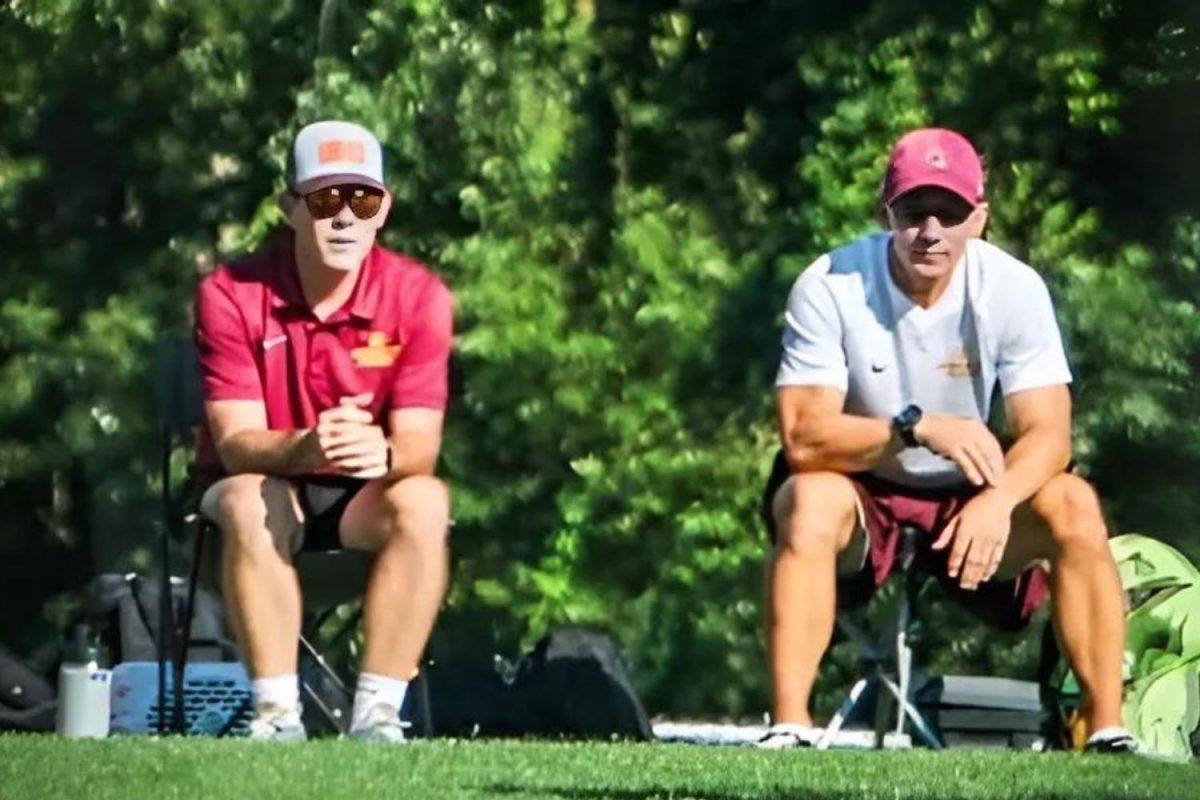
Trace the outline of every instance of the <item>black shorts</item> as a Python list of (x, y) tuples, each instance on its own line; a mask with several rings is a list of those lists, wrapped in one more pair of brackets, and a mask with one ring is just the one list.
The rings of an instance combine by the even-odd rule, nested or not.
[(304, 533), (300, 551), (327, 551), (343, 548), (339, 533), (340, 522), (350, 501), (366, 484), (365, 480), (340, 476), (313, 476), (296, 481), (300, 506), (305, 516)]

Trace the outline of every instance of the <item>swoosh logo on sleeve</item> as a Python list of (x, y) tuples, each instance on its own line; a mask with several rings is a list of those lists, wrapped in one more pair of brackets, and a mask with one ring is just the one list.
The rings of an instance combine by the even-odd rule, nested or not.
[(287, 341), (287, 335), (280, 335), (278, 336), (263, 340), (262, 345), (263, 350), (267, 351)]

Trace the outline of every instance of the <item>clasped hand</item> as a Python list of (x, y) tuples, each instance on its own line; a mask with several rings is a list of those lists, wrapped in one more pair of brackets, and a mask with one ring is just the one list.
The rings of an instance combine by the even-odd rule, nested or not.
[(371, 414), (356, 404), (353, 399), (346, 398), (337, 406), (327, 409), (319, 414), (316, 426), (310, 432), (313, 444), (319, 452), (322, 463), (350, 477), (365, 479), (377, 478), (387, 474), (389, 466), (389, 442), (382, 428), (375, 424)]

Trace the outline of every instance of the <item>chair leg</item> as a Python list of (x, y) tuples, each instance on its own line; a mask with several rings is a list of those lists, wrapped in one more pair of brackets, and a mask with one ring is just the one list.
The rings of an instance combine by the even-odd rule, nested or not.
[(816, 745), (816, 749), (824, 750), (829, 748), (835, 735), (839, 732), (842, 726), (849, 717), (865, 691), (873, 679), (869, 678), (861, 678), (853, 686), (835, 715), (826, 727), (824, 732)]
[(301, 689), (304, 697), (334, 730), (342, 734), (348, 731), (352, 710), (353, 696), (343, 680), (327, 662), (323, 655), (315, 648), (306, 636), (302, 634), (300, 640), (301, 669), (300, 674)]
[(905, 732), (906, 722), (911, 724), (927, 745), (934, 749), (942, 749), (943, 746), (924, 717), (911, 701), (912, 693), (911, 679), (912, 667), (912, 650), (908, 637), (917, 590), (917, 584), (911, 573), (906, 572), (898, 612), (894, 655), (896, 674), (896, 683), (882, 675), (883, 683), (894, 700), (896, 708), (896, 723), (892, 735), (895, 740), (907, 739)]
[[(911, 738), (904, 732), (908, 723), (929, 748), (941, 750), (944, 746), (928, 722), (912, 702), (912, 651), (909, 634), (920, 583), (911, 573), (905, 571), (893, 626), (876, 641), (871, 638), (848, 617), (839, 614), (837, 621), (839, 629), (863, 651), (865, 664), (868, 668), (853, 686), (817, 744), (817, 749), (827, 749), (837, 734), (858, 705), (863, 702), (868, 688), (874, 688), (875, 705), (874, 728), (876, 747), (911, 746)], [(890, 676), (892, 667), (888, 664), (894, 664), (895, 681)]]
[(896, 683), (885, 677), (881, 677), (882, 683), (896, 700), (899, 705), (900, 730), (902, 730), (905, 720), (912, 723), (914, 728), (932, 749), (943, 749), (944, 746), (933, 732), (932, 728), (921, 713), (909, 699), (903, 695)]
[[(909, 699), (911, 689), (910, 685), (912, 652), (907, 642), (906, 630), (902, 628), (897, 634), (896, 645), (896, 667), (899, 697), (905, 700)], [(898, 737), (904, 733), (905, 710), (903, 706), (898, 706), (896, 716), (896, 724), (894, 732)]]
[(158, 630), (156, 645), (158, 662), (157, 667), (157, 688), (158, 696), (156, 726), (158, 735), (164, 735), (170, 731), (166, 717), (168, 701), (167, 682), (168, 665), (172, 648), (171, 638), (174, 626), (170, 597), (171, 593), (169, 551), (169, 533), (164, 529), (161, 545), (161, 567)]
[(330, 665), (323, 653), (313, 642), (319, 642), (325, 652), (334, 652), (358, 629), (362, 616), (361, 606), (345, 620), (329, 636), (322, 636), (321, 631), (336, 614), (339, 608), (335, 606), (305, 621), (299, 642), (301, 661), (300, 679), (303, 695), (329, 726), (339, 733), (347, 733), (351, 720), (353, 701), (353, 693), (340, 673)]
[(200, 568), (204, 552), (204, 541), (212, 525), (206, 521), (198, 520), (196, 537), (189, 574), (189, 580), (174, 669), (175, 691), (173, 713), (173, 726), (178, 733), (186, 733), (185, 705), (186, 671), (199, 577)]
[[(327, 613), (306, 627), (300, 638), (301, 669), (300, 673), (301, 689), (305, 699), (330, 727), (342, 734), (348, 733), (353, 709), (353, 693), (348, 685), (311, 641), (312, 635), (331, 614)], [(409, 718), (416, 732), (425, 737), (433, 736), (433, 724), (428, 680), (425, 672), (420, 672), (409, 684)], [(352, 616), (326, 641), (329, 647), (335, 647), (356, 629), (361, 619), (361, 610)]]
[(893, 725), (894, 718), (896, 727), (902, 728), (893, 733), (902, 733), (903, 719), (903, 713), (895, 701), (893, 693), (889, 691), (881, 678), (877, 678), (876, 682), (874, 723), (873, 728), (876, 749), (885, 749), (891, 740), (889, 736), (894, 732), (889, 730)]

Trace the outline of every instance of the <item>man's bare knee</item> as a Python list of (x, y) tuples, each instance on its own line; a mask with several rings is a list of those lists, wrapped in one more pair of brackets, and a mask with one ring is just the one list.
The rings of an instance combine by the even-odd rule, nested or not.
[(400, 539), (424, 545), (444, 546), (448, 537), (450, 498), (449, 490), (445, 483), (435, 477), (419, 475), (406, 478), (396, 482), (387, 487), (382, 494), (383, 534), (385, 541)]
[(255, 474), (241, 474), (227, 477), (217, 482), (207, 490), (201, 501), (201, 511), (218, 526), (225, 541), (234, 543), (241, 548), (273, 546), (282, 554), (290, 556), (295, 538), (299, 535), (301, 524), (289, 484), (281, 479)]
[(1062, 474), (1053, 479), (1034, 495), (1031, 504), (1033, 510), (1046, 524), (1054, 548), (1059, 550), (1065, 547), (1093, 549), (1107, 552), (1107, 532), (1098, 498), (1094, 490), (1084, 479), (1072, 474)]
[(857, 521), (857, 496), (852, 482), (844, 475), (832, 472), (814, 472), (794, 475), (788, 478), (776, 495), (774, 508), (777, 534), (777, 548), (795, 551), (819, 549), (839, 552), (849, 544)]
[(241, 474), (226, 477), (212, 484), (206, 491), (201, 499), (200, 508), (203, 514), (223, 529), (234, 526), (247, 516), (256, 515), (265, 515), (265, 505), (262, 494), (266, 476), (254, 474)]

